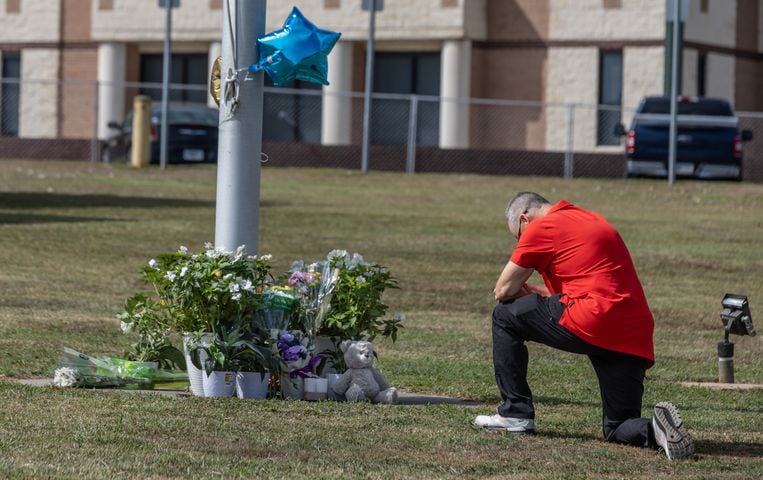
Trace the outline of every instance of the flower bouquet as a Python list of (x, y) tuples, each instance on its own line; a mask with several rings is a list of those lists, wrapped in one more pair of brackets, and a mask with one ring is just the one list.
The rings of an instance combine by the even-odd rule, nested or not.
[(365, 340), (372, 341), (379, 335), (390, 338), (395, 341), (403, 319), (402, 314), (391, 318), (383, 319), (389, 307), (383, 302), (382, 296), (387, 288), (398, 288), (397, 282), (386, 268), (378, 264), (366, 262), (359, 253), (351, 255), (345, 250), (333, 250), (328, 255), (328, 265), (338, 273), (330, 306), (317, 333), (321, 336), (330, 337), (334, 345), (333, 349), (320, 353), (330, 353), (337, 371), (342, 372), (346, 369), (341, 350), (337, 347), (343, 340)]
[(60, 357), (58, 366), (54, 373), (53, 384), (58, 387), (113, 388), (129, 388), (152, 389), (161, 384), (171, 385), (175, 386), (180, 383), (187, 384), (188, 378), (186, 372), (172, 372), (158, 369), (143, 362), (138, 362), (106, 356), (94, 357), (65, 347)]
[[(232, 252), (215, 248), (209, 242), (201, 253), (192, 254), (183, 246), (176, 252), (160, 255), (155, 259), (150, 260), (142, 272), (145, 281), (153, 287), (154, 297), (140, 293), (127, 300), (125, 310), (120, 316), (123, 331), (137, 333), (140, 338), (134, 348), (134, 358), (149, 358), (163, 365), (177, 363), (178, 349), (165, 348), (170, 344), (170, 333), (184, 333), (185, 360), (193, 393), (198, 395), (202, 394), (200, 370), (193, 365), (204, 365), (205, 352), (201, 347), (210, 345), (216, 332), (227, 331), (244, 321), (248, 323), (252, 315), (262, 304), (264, 287), (269, 278), (270, 255), (258, 256), (246, 255), (243, 245)], [(192, 351), (201, 355), (194, 363), (189, 360)]]
[(284, 398), (300, 400), (303, 396), (305, 378), (315, 377), (314, 369), (321, 359), (320, 355), (312, 356), (312, 348), (308, 337), (304, 336), (301, 331), (279, 331), (274, 344), (274, 353), (280, 361), (281, 367), (280, 378), (282, 394)]

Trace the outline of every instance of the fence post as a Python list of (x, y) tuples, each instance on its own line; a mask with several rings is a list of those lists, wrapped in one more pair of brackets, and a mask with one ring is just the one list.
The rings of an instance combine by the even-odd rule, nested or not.
[(567, 137), (564, 161), (564, 178), (567, 179), (573, 178), (574, 166), (574, 155), (573, 151), (574, 147), (574, 129), (575, 103), (567, 104)]
[(407, 157), (406, 160), (406, 173), (415, 173), (416, 148), (417, 140), (417, 117), (418, 103), (419, 99), (417, 95), (411, 95), (410, 100), (409, 120), (408, 131)]

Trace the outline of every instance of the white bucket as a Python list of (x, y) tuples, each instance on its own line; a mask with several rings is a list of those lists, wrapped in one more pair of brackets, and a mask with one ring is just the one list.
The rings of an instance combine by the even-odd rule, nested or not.
[(236, 393), (238, 398), (243, 399), (250, 399), (261, 400), (267, 398), (270, 375), (269, 373), (262, 374), (259, 372), (237, 372), (235, 381), (236, 385)]
[(328, 387), (328, 378), (319, 378), (304, 378), (304, 400), (311, 401), (321, 401), (327, 399)]
[(204, 397), (229, 397), (233, 395), (235, 390), (235, 373), (227, 371), (225, 372), (213, 371), (208, 375), (205, 373), (202, 374), (203, 380)]
[[(190, 390), (193, 396), (204, 396), (203, 381), (203, 370), (196, 368), (191, 361), (190, 355), (189, 346), (193, 340), (193, 334), (189, 333), (185, 333), (183, 336), (183, 341), (186, 364), (190, 385)], [(208, 346), (212, 340), (212, 333), (205, 333), (200, 339), (200, 344), (203, 346)], [(200, 362), (202, 366), (207, 357), (206, 351), (201, 350), (199, 353)]]

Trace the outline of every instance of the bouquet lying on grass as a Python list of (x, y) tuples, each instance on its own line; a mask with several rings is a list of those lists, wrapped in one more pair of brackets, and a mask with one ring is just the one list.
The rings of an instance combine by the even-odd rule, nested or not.
[(151, 365), (141, 362), (137, 362), (106, 356), (92, 357), (65, 347), (59, 362), (59, 366), (54, 373), (53, 385), (59, 387), (115, 387), (153, 388), (159, 384), (174, 384), (187, 382), (188, 378), (186, 372), (172, 372), (158, 369), (156, 365)]

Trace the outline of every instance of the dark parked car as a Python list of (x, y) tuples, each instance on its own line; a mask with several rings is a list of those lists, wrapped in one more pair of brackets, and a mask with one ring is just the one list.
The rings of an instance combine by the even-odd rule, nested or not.
[[(217, 159), (218, 131), (218, 110), (197, 104), (169, 104), (169, 138), (167, 156), (168, 163), (215, 163)], [(131, 153), (133, 113), (129, 112), (122, 123), (111, 122), (107, 125), (117, 133), (103, 144), (101, 159), (105, 162), (120, 160), (129, 161)], [(160, 163), (161, 105), (152, 105), (150, 131), (150, 162), (155, 165)]]
[[(683, 96), (678, 98), (677, 135), (676, 140), (677, 144), (675, 170), (676, 176), (705, 179), (727, 179), (742, 180), (743, 142), (752, 139), (752, 131), (738, 129), (738, 119), (727, 101), (721, 99)], [(634, 116), (628, 132), (621, 126), (615, 132), (626, 136), (626, 176), (639, 176), (666, 177), (668, 173), (670, 106), (669, 97), (647, 97), (642, 100)]]

